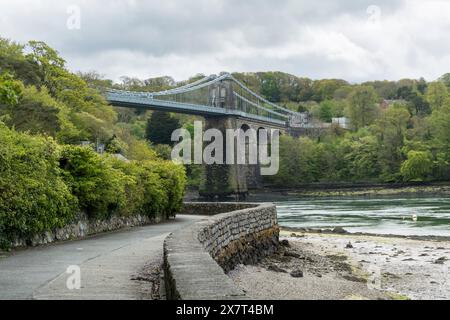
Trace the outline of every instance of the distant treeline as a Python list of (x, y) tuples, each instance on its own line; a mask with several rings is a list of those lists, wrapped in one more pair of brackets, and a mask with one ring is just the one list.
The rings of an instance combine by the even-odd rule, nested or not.
[[(281, 138), (281, 161), (279, 175), (265, 179), (270, 183), (281, 186), (294, 186), (305, 183), (322, 181), (326, 182), (355, 181), (369, 182), (440, 181), (450, 179), (450, 101), (449, 97), (450, 73), (444, 75), (435, 81), (429, 83), (423, 79), (404, 79), (397, 81), (372, 81), (354, 85), (342, 79), (313, 80), (279, 72), (260, 72), (258, 73), (237, 73), (233, 75), (250, 88), (270, 100), (293, 110), (301, 112), (309, 112), (313, 121), (331, 122), (333, 117), (347, 117), (350, 122), (350, 130), (344, 130), (333, 124), (319, 136), (313, 138), (303, 137), (299, 139), (285, 136)], [(143, 80), (125, 77), (120, 84), (105, 83), (120, 89), (154, 91), (171, 88), (185, 83), (176, 83), (170, 76)], [(179, 117), (183, 126), (189, 127), (193, 117)], [(190, 180), (197, 181), (198, 170), (191, 170), (189, 176)], [(94, 73), (84, 77), (101, 81)], [(197, 75), (185, 82), (195, 81), (204, 75)]]

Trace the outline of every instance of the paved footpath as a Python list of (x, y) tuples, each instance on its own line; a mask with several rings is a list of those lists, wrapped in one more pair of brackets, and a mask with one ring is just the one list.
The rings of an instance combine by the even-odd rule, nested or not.
[[(138, 274), (146, 265), (161, 261), (163, 241), (168, 234), (178, 229), (183, 228), (205, 217), (195, 216), (178, 215), (176, 219), (165, 223), (128, 229), (116, 232), (99, 235), (80, 240), (64, 242), (51, 245), (15, 251), (11, 253), (0, 253), (0, 299), (146, 299), (145, 283), (132, 280), (134, 275)], [(77, 290), (69, 290), (66, 285), (71, 274), (66, 273), (68, 266), (79, 266), (81, 274), (81, 288)]]

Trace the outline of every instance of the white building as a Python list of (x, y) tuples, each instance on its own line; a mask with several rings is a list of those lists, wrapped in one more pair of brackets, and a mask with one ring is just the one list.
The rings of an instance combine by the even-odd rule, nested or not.
[(350, 129), (350, 120), (348, 118), (344, 117), (341, 117), (337, 118), (332, 118), (332, 124), (336, 124), (340, 127), (346, 129)]

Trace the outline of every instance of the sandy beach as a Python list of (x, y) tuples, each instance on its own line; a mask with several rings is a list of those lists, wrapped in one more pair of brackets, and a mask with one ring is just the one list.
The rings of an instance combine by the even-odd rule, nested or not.
[(255, 266), (238, 266), (228, 274), (252, 299), (287, 299), (308, 300), (323, 299), (328, 300), (361, 299), (450, 299), (450, 275), (447, 268), (450, 263), (450, 241), (435, 239), (409, 239), (405, 237), (400, 237), (342, 234), (328, 234), (285, 231), (279, 235), (283, 245), (279, 252), (265, 259)]

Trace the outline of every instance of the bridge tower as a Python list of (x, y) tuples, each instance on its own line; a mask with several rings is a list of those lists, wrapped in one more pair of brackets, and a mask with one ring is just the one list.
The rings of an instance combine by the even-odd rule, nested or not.
[[(238, 165), (235, 160), (235, 164), (207, 165), (204, 166), (202, 181), (199, 190), (200, 196), (210, 199), (221, 199), (233, 196), (239, 199), (245, 199), (248, 194), (246, 165)], [(232, 110), (236, 108), (236, 103), (233, 91), (233, 86), (231, 81), (218, 81), (218, 83), (211, 87), (210, 92), (211, 105), (217, 107)], [(211, 117), (205, 116), (205, 130), (210, 129), (217, 129), (222, 132), (224, 139), (224, 159), (226, 159), (226, 130), (231, 129), (235, 130), (239, 127), (236, 116), (215, 116)], [(235, 155), (237, 147), (235, 142)]]

